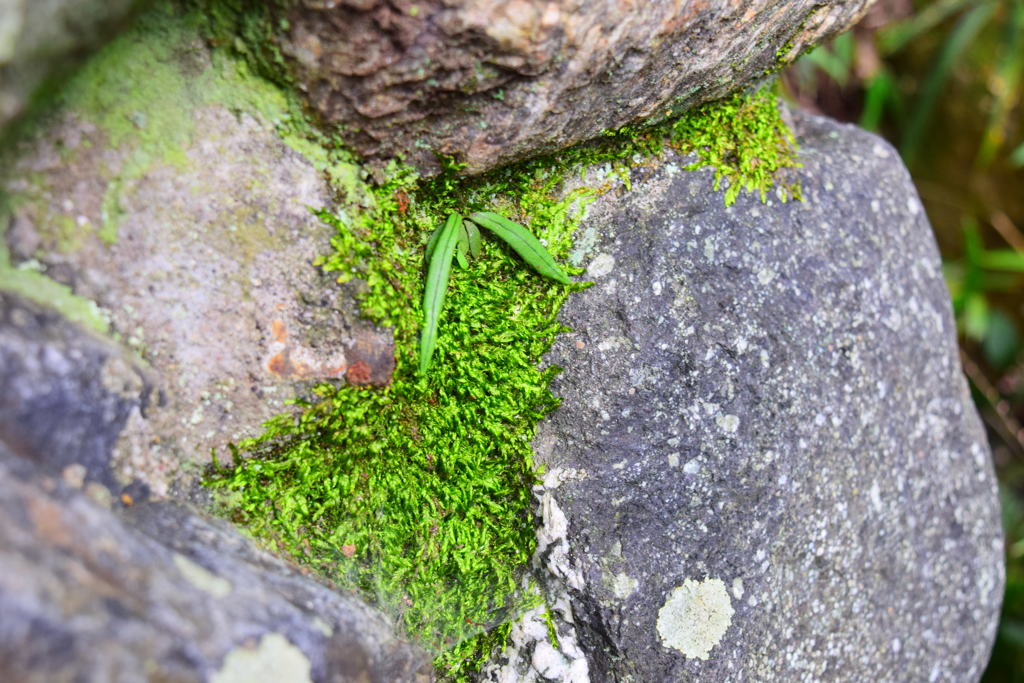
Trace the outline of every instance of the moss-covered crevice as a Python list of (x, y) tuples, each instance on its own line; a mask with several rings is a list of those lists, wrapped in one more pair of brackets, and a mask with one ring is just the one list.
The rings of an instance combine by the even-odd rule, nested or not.
[(711, 166), (728, 205), (745, 189), (766, 198), (773, 186), (783, 200), (799, 192), (780, 177), (781, 170), (797, 165), (793, 138), (781, 120), (774, 94), (761, 91), (730, 99), (653, 128), (620, 130), (594, 143), (473, 178), (459, 177), (457, 167), (425, 181), (396, 166), (365, 208), (349, 207), (320, 215), (337, 229), (332, 252), (318, 263), (343, 281), (358, 278), (366, 283), (362, 313), (395, 331), (397, 366), (392, 385), (374, 390), (322, 385), (293, 411), (268, 423), (262, 437), (239, 445), (233, 461), (212, 473), (207, 483), (223, 492), (224, 512), (278, 549), (361, 594), (401, 619), (411, 635), (436, 653), (440, 672), (455, 681), (467, 678), (507, 636), (509, 621), (538, 600), (521, 581), (534, 547), (532, 438), (538, 421), (559, 403), (547, 388), (557, 369), (538, 366), (561, 327), (555, 317), (566, 298), (585, 284), (564, 287), (536, 275), (499, 242), (485, 241), (484, 256), (453, 272), (432, 371), (424, 378), (415, 373), (427, 237), (451, 211), (495, 210), (529, 227), (561, 262), (568, 257), (587, 202), (604, 188), (565, 189), (565, 178), (600, 164), (627, 184), (633, 165), (646, 164), (669, 147), (693, 156), (692, 168)]

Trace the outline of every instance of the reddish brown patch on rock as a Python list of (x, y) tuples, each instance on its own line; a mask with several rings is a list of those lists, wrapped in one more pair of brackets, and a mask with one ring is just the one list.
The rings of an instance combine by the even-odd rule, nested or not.
[(39, 497), (40, 498), (28, 498), (27, 503), (28, 515), (34, 527), (38, 537), (48, 543), (58, 547), (66, 548), (71, 547), (73, 540), (73, 532), (67, 525), (59, 506), (50, 500)]
[(344, 376), (348, 368), (347, 364), (343, 363), (342, 364), (327, 368), (326, 371), (327, 376), (334, 378), (339, 378)]
[[(347, 378), (351, 384), (370, 384), (379, 386), (388, 385), (391, 381), (395, 366), (393, 338), (389, 332), (372, 329), (357, 330), (355, 336), (346, 349), (346, 355), (350, 362)], [(365, 369), (356, 370), (360, 363)]]
[(280, 343), (286, 343), (287, 339), (287, 329), (284, 323), (280, 320), (276, 320), (271, 323), (271, 329), (274, 340)]
[(371, 369), (364, 361), (356, 361), (348, 370), (347, 375), (347, 379), (350, 384), (357, 385), (365, 385), (370, 383), (371, 377)]
[(286, 380), (310, 380), (346, 378), (349, 383), (355, 385), (385, 385), (390, 383), (395, 366), (393, 339), (391, 332), (368, 327), (354, 330), (351, 335), (307, 344), (300, 343), (288, 331), (288, 326), (283, 320), (275, 319), (270, 322), (267, 338), (267, 355), (264, 361), (264, 369), (272, 376)]
[(267, 369), (270, 373), (280, 377), (287, 376), (288, 369), (290, 365), (287, 356), (287, 351), (285, 351), (272, 356), (266, 365)]

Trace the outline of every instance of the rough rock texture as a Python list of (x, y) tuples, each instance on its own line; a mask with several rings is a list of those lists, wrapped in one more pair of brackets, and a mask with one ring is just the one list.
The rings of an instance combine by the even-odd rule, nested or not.
[(146, 504), (121, 511), (127, 521), (102, 505), (103, 497), (75, 490), (81, 482), (44, 476), (27, 460), (16, 457), (0, 442), (0, 631), (0, 680), (26, 683), (64, 681), (212, 681), (221, 683), (263, 680), (355, 682), (430, 681), (429, 657), (395, 638), (386, 619), (360, 602), (301, 575), (296, 569), (258, 550), (223, 522), (213, 522), (172, 504)]
[[(95, 309), (93, 317), (147, 366), (154, 396), (147, 408), (131, 405), (113, 449), (114, 473), (124, 483), (140, 478), (159, 496), (166, 493), (185, 462), (208, 462), (210, 450), (258, 433), (261, 424), (313, 381), (336, 379), (358, 384), (389, 382), (394, 365), (392, 335), (358, 318), (354, 283), (342, 287), (310, 265), (316, 257), (329, 252), (333, 230), (310, 212), (331, 205), (334, 197), (322, 169), (286, 144), (256, 107), (224, 104), (206, 93), (229, 89), (202, 42), (184, 37), (158, 65), (148, 66), (148, 42), (161, 37), (129, 35), (111, 47), (121, 50), (125, 83), (155, 99), (123, 104), (116, 96), (110, 106), (121, 107), (137, 124), (128, 123), (116, 109), (111, 116), (72, 103), (46, 121), (0, 174), (0, 192), (13, 196), (7, 216), (0, 200), (0, 224), (11, 265), (0, 264), (0, 285), (46, 300), (54, 280)], [(148, 78), (182, 88), (168, 93), (146, 91)], [(239, 83), (237, 101), (255, 97), (250, 83)], [(142, 61), (144, 73), (131, 70)]]
[(122, 488), (110, 468), (110, 459), (130, 415), (145, 415), (154, 400), (152, 382), (145, 369), (126, 356), (120, 347), (69, 322), (58, 313), (15, 295), (0, 292), (0, 438), (16, 454), (36, 460), (45, 453), (45, 465), (55, 473), (66, 470), (81, 482), (96, 482), (111, 488)]
[(662, 0), (655, 2), (609, 0), (299, 0), (288, 13), (288, 31), (279, 39), (313, 105), (328, 122), (339, 125), (350, 146), (374, 161), (404, 155), (407, 161), (427, 172), (437, 169), (436, 153), (457, 157), (472, 173), (598, 136), (602, 131), (723, 97), (795, 58), (802, 50), (852, 25), (872, 0), (821, 1), (811, 0)]
[(54, 72), (67, 71), (81, 63), (83, 57), (115, 32), (145, 0), (0, 0), (0, 131), (28, 106), (36, 89)]
[(958, 365), (954, 325), (935, 246), (918, 197), (894, 150), (875, 136), (821, 119), (799, 117), (804, 201), (764, 206), (746, 195), (729, 210), (709, 188), (711, 172), (682, 173), (678, 157), (633, 171), (632, 192), (609, 192), (592, 206), (581, 241), (594, 287), (570, 298), (561, 317), (575, 331), (558, 339), (549, 359), (565, 368), (553, 386), (565, 403), (541, 427), (535, 443), (548, 472), (541, 497), (538, 559), (567, 651), (553, 652), (544, 631), (520, 623), (518, 646), (492, 667), (491, 680), (629, 681), (976, 681), (985, 666), (998, 618), (1004, 576), (998, 497), (985, 436)]

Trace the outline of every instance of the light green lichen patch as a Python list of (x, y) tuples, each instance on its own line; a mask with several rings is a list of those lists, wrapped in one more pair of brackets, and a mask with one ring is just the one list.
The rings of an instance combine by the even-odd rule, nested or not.
[(702, 581), (687, 579), (671, 592), (658, 614), (657, 629), (662, 645), (679, 651), (685, 656), (702, 660), (707, 660), (711, 651), (721, 640), (730, 625), (734, 612), (724, 581), (716, 578), (709, 578)]
[(211, 572), (204, 567), (179, 553), (174, 553), (173, 558), (174, 565), (191, 584), (217, 598), (224, 598), (232, 593), (232, 585), (230, 581)]
[[(190, 10), (185, 3), (161, 0), (141, 16), (132, 27), (97, 52), (52, 99), (42, 118), (47, 121), (54, 114), (67, 114), (97, 126), (111, 152), (108, 167), (99, 170), (106, 182), (99, 227), (92, 228), (107, 244), (115, 241), (126, 195), (131, 195), (139, 178), (159, 165), (170, 165), (186, 178), (189, 171), (188, 151), (195, 138), (199, 111), (210, 106), (221, 106), (240, 116), (252, 116), (274, 128), (288, 145), (308, 158), (315, 168), (329, 176), (336, 188), (351, 200), (359, 199), (359, 167), (335, 145), (323, 143), (323, 135), (308, 124), (297, 95), (258, 75), (233, 42), (210, 50), (204, 38), (214, 34), (217, 14), (210, 8), (219, 2), (193, 3)], [(73, 250), (74, 240), (62, 240)], [(46, 196), (45, 187), (37, 194)], [(32, 128), (25, 126), (22, 135)]]
[[(58, 311), (68, 319), (96, 332), (105, 333), (109, 331), (109, 321), (104, 312), (96, 303), (86, 298), (75, 295), (70, 288), (46, 276), (38, 263), (28, 262), (15, 266), (11, 264), (9, 253), (3, 241), (3, 233), (0, 231), (0, 289), (13, 292)], [(6, 225), (7, 218), (0, 209), (0, 225)]]
[(272, 682), (306, 683), (311, 681), (311, 663), (303, 652), (279, 633), (270, 633), (262, 636), (256, 647), (238, 647), (227, 654), (220, 669), (212, 674), (210, 678), (211, 683), (252, 683), (261, 681)]
[(635, 591), (638, 586), (638, 581), (624, 572), (618, 572), (612, 579), (612, 589), (615, 596), (620, 600), (625, 599), (631, 595)]

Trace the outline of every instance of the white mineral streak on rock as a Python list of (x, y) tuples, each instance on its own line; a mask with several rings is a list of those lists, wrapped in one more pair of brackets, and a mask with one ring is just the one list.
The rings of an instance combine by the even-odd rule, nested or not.
[[(545, 603), (527, 612), (513, 623), (508, 645), (501, 657), (492, 660), (481, 672), (481, 680), (493, 683), (539, 683), (543, 681), (557, 681), (561, 683), (590, 683), (589, 668), (586, 658), (578, 643), (574, 619), (566, 586), (582, 591), (585, 585), (582, 574), (571, 562), (568, 552), (568, 521), (553, 496), (553, 491), (567, 481), (584, 479), (588, 474), (582, 470), (555, 467), (548, 471), (534, 491), (539, 503), (542, 521), (536, 533), (537, 545), (533, 560), (545, 599)], [(548, 614), (557, 634), (557, 643), (550, 638)], [(525, 580), (523, 592), (531, 590), (530, 581)]]
[(573, 566), (568, 553), (568, 520), (549, 490), (545, 489), (540, 497), (540, 504), (542, 523), (536, 534), (538, 556), (545, 558), (544, 563), (547, 570), (573, 588), (582, 591), (584, 587), (584, 581), (581, 573)]
[(557, 626), (557, 647), (551, 641), (545, 616), (545, 606), (541, 605), (529, 611), (513, 623), (508, 646), (501, 657), (485, 666), (481, 673), (481, 680), (493, 683), (539, 683), (543, 681), (557, 681), (561, 683), (590, 683), (589, 668), (585, 657), (577, 642), (572, 614), (567, 597), (563, 595), (548, 608)]

